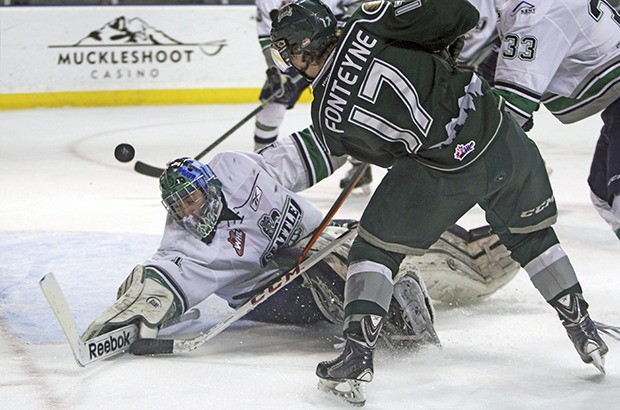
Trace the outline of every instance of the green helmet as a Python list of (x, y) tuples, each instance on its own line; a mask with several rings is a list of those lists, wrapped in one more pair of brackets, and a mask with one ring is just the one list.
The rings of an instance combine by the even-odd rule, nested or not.
[(273, 21), (271, 30), (272, 50), (275, 62), (282, 71), (291, 67), (290, 57), (294, 54), (300, 54), (311, 55), (322, 50), (336, 40), (337, 24), (336, 18), (330, 9), (319, 0), (297, 0), (282, 7)]
[(210, 167), (192, 158), (184, 157), (169, 162), (159, 181), (162, 200), (164, 206), (173, 219), (191, 233), (202, 239), (207, 237), (214, 231), (223, 208), (222, 191), (221, 183)]

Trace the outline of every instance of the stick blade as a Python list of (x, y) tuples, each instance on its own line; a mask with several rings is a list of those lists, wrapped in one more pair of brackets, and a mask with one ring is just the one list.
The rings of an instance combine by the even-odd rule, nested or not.
[(135, 171), (141, 174), (148, 176), (159, 178), (164, 171), (164, 169), (153, 166), (140, 161), (136, 161), (134, 168)]
[(136, 340), (131, 346), (131, 353), (135, 355), (144, 355), (167, 354), (172, 354), (174, 351), (174, 340), (170, 339), (157, 339), (145, 338)]

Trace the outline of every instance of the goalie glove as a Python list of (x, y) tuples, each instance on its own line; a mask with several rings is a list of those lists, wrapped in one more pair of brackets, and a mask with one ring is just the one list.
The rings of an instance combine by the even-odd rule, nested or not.
[(498, 236), (491, 233), (490, 227), (486, 226), (468, 231), (458, 225), (454, 225), (441, 235), (440, 239), (422, 256), (407, 256), (403, 263), (412, 264), (418, 268), (432, 299), (448, 304), (456, 304), (472, 302), (493, 293), (513, 279), (520, 268), (519, 264), (510, 257), (510, 252), (500, 241)]
[(155, 268), (137, 265), (120, 287), (117, 294), (117, 301), (92, 322), (83, 334), (81, 339), (85, 341), (135, 321), (139, 324), (140, 337), (155, 337), (161, 324), (166, 320), (181, 314), (180, 303), (173, 293), (166, 285)]

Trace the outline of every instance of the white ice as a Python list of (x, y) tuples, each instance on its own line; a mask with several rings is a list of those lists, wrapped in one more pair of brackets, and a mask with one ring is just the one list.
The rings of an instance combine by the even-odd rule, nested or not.
[[(118, 163), (111, 154), (118, 143), (126, 142), (136, 146), (136, 159), (160, 166), (176, 156), (195, 155), (255, 107), (250, 104), (229, 106), (190, 106), (20, 110), (0, 112), (0, 180), (2, 196), (0, 211), (0, 409), (113, 409), (122, 408), (149, 409), (262, 409), (349, 408), (316, 390), (315, 364), (338, 355), (332, 346), (339, 330), (326, 325), (304, 328), (240, 322), (190, 354), (162, 357), (138, 357), (124, 355), (83, 368), (78, 367), (57, 322), (37, 285), (46, 272), (54, 272), (67, 298), (80, 331), (115, 299), (116, 289), (135, 264), (140, 263), (157, 248), (165, 214), (159, 202), (157, 180), (135, 173), (131, 163)], [(488, 299), (467, 306), (437, 306), (436, 328), (444, 346), (398, 356), (379, 350), (376, 355), (375, 379), (368, 387), (367, 409), (450, 409), (617, 408), (620, 395), (620, 343), (608, 338), (607, 375), (603, 377), (593, 366), (582, 363), (554, 313), (521, 270), (517, 278)], [(577, 271), (594, 320), (619, 325), (617, 259), (620, 243), (590, 204), (586, 179), (601, 123), (598, 117), (565, 127), (545, 112), (539, 112), (532, 134), (549, 166), (559, 209), (557, 232)], [(347, 169), (343, 169), (304, 194), (326, 211), (339, 193), (338, 181)], [(215, 323), (230, 313), (227, 305), (212, 297), (203, 305), (202, 319), (184, 331), (190, 332)], [(218, 149), (251, 150), (252, 122), (227, 139)], [(307, 126), (309, 105), (300, 105), (287, 114), (284, 132)], [(351, 196), (340, 211), (341, 217), (359, 217), (368, 198)], [(460, 221), (468, 229), (484, 223), (481, 210), (475, 209)], [(383, 172), (375, 168), (375, 187)]]

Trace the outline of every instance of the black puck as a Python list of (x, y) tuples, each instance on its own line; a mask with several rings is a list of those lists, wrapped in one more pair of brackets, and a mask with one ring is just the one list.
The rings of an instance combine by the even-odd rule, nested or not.
[(128, 162), (133, 159), (135, 155), (135, 151), (134, 147), (129, 144), (125, 143), (121, 143), (115, 148), (114, 155), (117, 160), (121, 162)]

